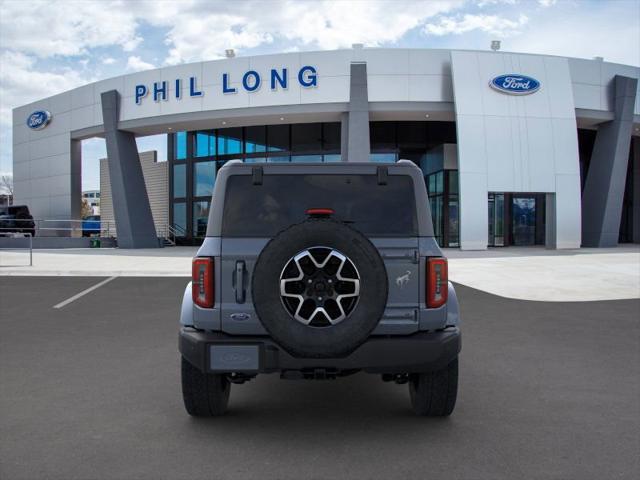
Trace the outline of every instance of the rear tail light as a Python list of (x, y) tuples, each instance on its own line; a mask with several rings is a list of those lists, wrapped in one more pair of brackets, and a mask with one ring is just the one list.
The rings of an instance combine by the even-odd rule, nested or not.
[(193, 258), (192, 269), (192, 298), (194, 303), (199, 306), (205, 308), (212, 308), (214, 304), (214, 262), (213, 258), (199, 257)]
[(329, 208), (310, 208), (305, 211), (306, 215), (313, 216), (330, 216), (334, 214), (335, 213), (333, 209)]
[(430, 308), (438, 308), (447, 302), (448, 290), (448, 268), (447, 259), (435, 257), (427, 259), (427, 306)]

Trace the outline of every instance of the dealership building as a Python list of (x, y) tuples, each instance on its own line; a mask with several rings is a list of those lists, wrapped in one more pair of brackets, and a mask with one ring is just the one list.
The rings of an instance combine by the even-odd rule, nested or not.
[[(179, 65), (125, 75), (87, 85), (13, 109), (14, 204), (28, 204), (35, 219), (79, 220), (81, 205), (81, 140), (104, 136), (108, 158), (101, 163), (101, 199), (103, 220), (114, 218), (119, 246), (129, 248), (157, 246), (167, 227), (185, 243), (197, 243), (204, 236), (217, 169), (232, 158), (248, 162), (393, 162), (407, 158), (422, 170), (429, 193), (435, 232), (441, 245), (469, 249), (514, 245), (545, 245), (550, 248), (605, 247), (624, 242), (640, 242), (640, 68), (603, 61), (503, 52), (418, 49), (370, 49), (354, 45), (353, 49), (241, 57)], [(138, 153), (135, 138), (154, 134), (168, 134), (168, 162), (157, 162), (155, 152)]]

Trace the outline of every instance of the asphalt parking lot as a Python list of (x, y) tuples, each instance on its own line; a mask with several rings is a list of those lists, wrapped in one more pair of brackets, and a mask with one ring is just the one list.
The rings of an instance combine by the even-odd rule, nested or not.
[(232, 387), (229, 415), (219, 419), (195, 420), (185, 414), (180, 394), (177, 325), (179, 305), (186, 278), (118, 278), (57, 310), (51, 307), (100, 281), (97, 277), (0, 278), (0, 479), (218, 479), (455, 478), (476, 479), (549, 478), (568, 479), (639, 478), (640, 462), (640, 299), (577, 303), (550, 303), (510, 300), (458, 286), (464, 333), (458, 405), (449, 419), (423, 419), (411, 415), (407, 387), (384, 383), (377, 377), (361, 374), (333, 381), (284, 381), (275, 376), (263, 376), (247, 384)]

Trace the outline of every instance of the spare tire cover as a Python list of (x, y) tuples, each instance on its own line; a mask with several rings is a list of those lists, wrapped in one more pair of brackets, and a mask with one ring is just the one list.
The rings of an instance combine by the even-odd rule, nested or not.
[(262, 324), (275, 341), (288, 352), (298, 357), (321, 358), (341, 357), (349, 354), (365, 341), (381, 319), (387, 302), (388, 282), (385, 266), (376, 248), (364, 235), (347, 225), (328, 219), (310, 219), (281, 232), (267, 244), (257, 259), (252, 280), (252, 294), (255, 309)]

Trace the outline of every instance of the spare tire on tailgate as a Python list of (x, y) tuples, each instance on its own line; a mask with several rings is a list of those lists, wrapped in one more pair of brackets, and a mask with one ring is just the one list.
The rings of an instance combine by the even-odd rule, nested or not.
[(365, 341), (376, 326), (382, 316), (387, 302), (388, 284), (385, 266), (375, 246), (361, 233), (342, 223), (327, 219), (311, 219), (282, 231), (265, 246), (255, 265), (252, 281), (253, 302), (260, 321), (275, 341), (291, 354), (301, 357), (320, 358), (342, 357), (349, 354)]

